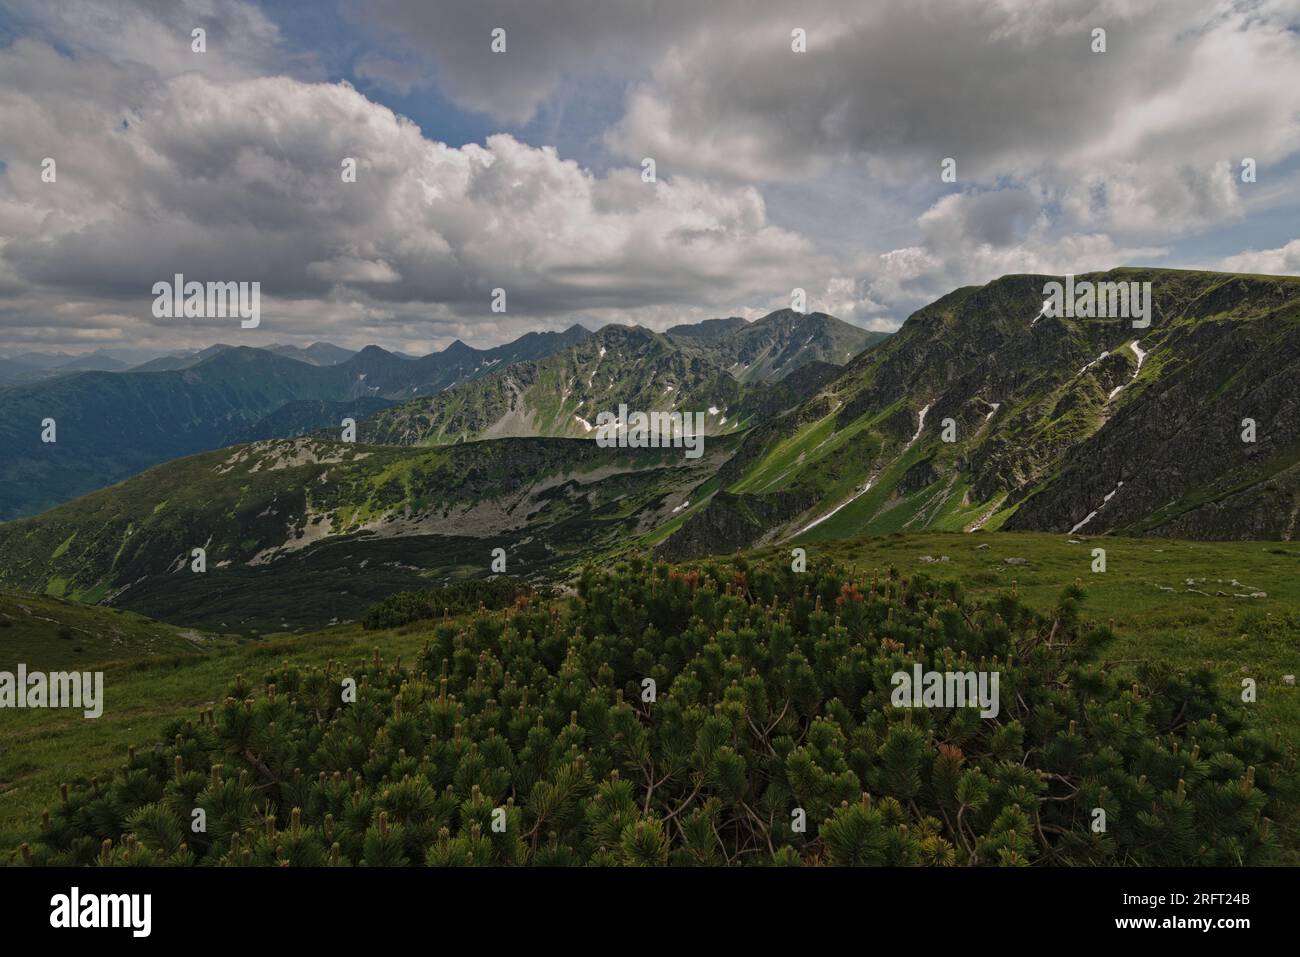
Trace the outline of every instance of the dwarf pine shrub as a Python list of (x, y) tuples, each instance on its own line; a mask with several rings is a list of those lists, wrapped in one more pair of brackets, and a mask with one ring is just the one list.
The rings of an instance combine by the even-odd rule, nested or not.
[(363, 620), (363, 627), (368, 630), (397, 627), (415, 621), (471, 612), (483, 607), (490, 610), (499, 609), (523, 599), (544, 598), (550, 595), (550, 589), (536, 587), (517, 579), (504, 576), (490, 578), (470, 579), (422, 591), (406, 591), (393, 594), (372, 606)]
[[(1111, 633), (1080, 620), (1078, 587), (1066, 588), (1054, 613), (1040, 616), (1010, 595), (974, 602), (955, 585), (891, 571), (864, 575), (825, 564), (798, 575), (783, 565), (738, 560), (688, 569), (634, 562), (581, 575), (575, 597), (549, 603), (529, 602), (429, 623), (427, 645), (414, 663), (373, 659), (313, 669), (273, 668), (253, 682), (239, 676), (198, 720), (178, 721), (155, 747), (134, 750), (111, 780), (80, 781), (65, 789), (21, 858), (33, 864), (343, 866), (607, 865), (888, 865), (1243, 864), (1266, 859), (1285, 755), (1215, 691), (1209, 672), (1148, 665), (1123, 670), (1098, 659)], [(919, 665), (929, 672), (997, 671), (1001, 704), (994, 718), (969, 707), (898, 707), (891, 677)]]

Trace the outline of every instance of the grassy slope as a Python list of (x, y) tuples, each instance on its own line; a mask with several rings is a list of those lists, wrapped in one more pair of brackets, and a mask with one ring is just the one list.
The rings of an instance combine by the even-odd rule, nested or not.
[[(802, 488), (816, 490), (820, 503), (785, 530), (788, 534), (847, 501), (868, 477), (874, 475), (873, 488), (794, 540), (804, 542), (923, 529), (960, 530), (982, 520), (984, 529), (995, 530), (1012, 518), (1022, 502), (1006, 505), (1006, 492), (972, 480), (991, 471), (1026, 475), (1032, 488), (1047, 489), (1069, 462), (1066, 452), (1096, 433), (1126, 405), (1141, 400), (1170, 364), (1178, 370), (1196, 358), (1198, 346), (1182, 340), (1184, 332), (1241, 325), (1244, 350), (1250, 329), (1277, 310), (1266, 288), (1239, 302), (1226, 291), (1244, 277), (1166, 270), (1149, 272), (1168, 290), (1164, 306), (1173, 316), (1141, 337), (1148, 354), (1138, 377), (1132, 335), (1112, 335), (1099, 325), (1065, 324), (1041, 354), (1019, 353), (1013, 365), (1030, 371), (1023, 382), (1005, 381), (995, 366), (979, 376), (962, 366), (943, 365), (954, 342), (970, 345), (985, 335), (1022, 349), (1021, 277), (1006, 277), (985, 287), (958, 291), (918, 313), (890, 342), (859, 359), (822, 394), (838, 396), (833, 413), (772, 435), (727, 491), (752, 494)], [(1177, 498), (1146, 521), (1130, 522), (1131, 531), (1147, 531), (1196, 505), (1226, 497), (1225, 489), (1217, 482), (1203, 489), (1180, 489)], [(886, 389), (847, 422), (844, 411), (858, 394), (897, 378), (909, 398), (883, 405), (897, 390)], [(1245, 488), (1294, 465), (1299, 451), (1293, 444), (1267, 462), (1256, 462)], [(1250, 373), (1253, 363), (1225, 373), (1216, 365), (1203, 371), (1208, 398)], [(1287, 352), (1280, 342), (1300, 311), (1281, 314), (1273, 342), (1249, 344), (1262, 355)], [(967, 395), (998, 400), (1000, 408), (988, 419), (947, 396), (953, 389), (958, 399)], [(902, 453), (922, 400), (915, 396), (928, 396), (934, 405), (924, 433)], [(908, 468), (928, 458), (936, 481), (899, 488)], [(937, 440), (940, 416), (952, 414), (962, 420), (959, 442), (950, 445)], [(879, 441), (885, 459), (872, 462), (864, 444)], [(923, 345), (935, 361), (918, 365), (911, 356)], [(1300, 281), (1289, 277), (1252, 277), (1287, 287)], [(1148, 272), (1116, 269), (1114, 278), (1146, 277)], [(1113, 402), (1106, 399), (1115, 384), (1124, 386)], [(1181, 314), (1194, 301), (1202, 303), (1192, 316)], [(1105, 346), (1109, 365), (1094, 363)], [(900, 413), (910, 421), (900, 433), (897, 418)]]
[[(1300, 545), (1253, 542), (1203, 543), (1106, 538), (1070, 545), (1065, 535), (1030, 533), (965, 534), (927, 533), (807, 545), (812, 555), (826, 548), (839, 560), (868, 568), (898, 568), (957, 580), (978, 596), (1013, 588), (1030, 604), (1044, 610), (1052, 606), (1064, 584), (1079, 578), (1087, 590), (1082, 612), (1094, 620), (1111, 620), (1119, 639), (1107, 652), (1118, 663), (1144, 658), (1166, 659), (1189, 666), (1205, 663), (1219, 673), (1224, 690), (1239, 689), (1242, 677), (1255, 677), (1259, 690), (1256, 712), (1263, 723), (1292, 741), (1300, 739), (1300, 689), (1283, 686), (1281, 675), (1296, 673), (1300, 637)], [(306, 636), (282, 637), (194, 654), (120, 662), (106, 669), (106, 712), (95, 722), (60, 711), (0, 712), (0, 850), (8, 851), (35, 827), (42, 809), (57, 799), (58, 783), (76, 776), (104, 773), (119, 763), (128, 745), (149, 743), (170, 718), (197, 714), (236, 673), (256, 678), (272, 663), (287, 659), (302, 665), (355, 660), (380, 649), (385, 657), (411, 655), (423, 644), (425, 625), (417, 623), (394, 631), (366, 633), (351, 625)], [(1233, 578), (1267, 594), (1263, 600), (1213, 596), (1216, 591), (1243, 592), (1227, 583)], [(1099, 545), (1107, 549), (1108, 572), (1092, 574), (1090, 549)], [(1292, 821), (1284, 832), (1293, 856), (1300, 862), (1300, 838)], [(1209, 578), (1195, 587), (1210, 594), (1205, 597), (1184, 592), (1186, 578)], [(948, 562), (922, 563), (923, 555), (949, 555)], [(1006, 566), (1008, 556), (1028, 559), (1027, 565)]]
[[(1300, 739), (1300, 689), (1283, 686), (1282, 674), (1295, 674), (1300, 664), (1300, 545), (1289, 543), (1233, 542), (1195, 542), (1104, 537), (1069, 544), (1064, 534), (1009, 532), (983, 534), (928, 532), (805, 546), (811, 554), (828, 546), (838, 559), (870, 568), (896, 566), (906, 572), (923, 571), (935, 578), (954, 579), (978, 594), (1014, 587), (1026, 601), (1038, 609), (1050, 608), (1065, 584), (1078, 578), (1087, 592), (1082, 613), (1098, 621), (1112, 621), (1120, 639), (1109, 651), (1118, 660), (1150, 656), (1188, 664), (1204, 664), (1221, 673), (1224, 690), (1240, 689), (1241, 678), (1254, 677), (1259, 688), (1256, 707), (1263, 720), (1293, 739)], [(1107, 572), (1092, 573), (1091, 549), (1106, 549)], [(1231, 597), (1257, 590), (1267, 593), (1263, 600)], [(949, 556), (948, 562), (923, 563), (925, 556)], [(1190, 586), (1208, 595), (1187, 592), (1188, 579), (1207, 579)], [(1006, 565), (1005, 558), (1027, 558), (1026, 565)], [(1233, 578), (1247, 587), (1231, 586)]]
[(198, 654), (211, 648), (228, 645), (230, 640), (195, 630), (165, 624), (137, 614), (73, 602), (49, 596), (3, 591), (0, 595), (0, 669), (12, 671), (19, 661), (34, 669), (53, 670), (73, 667), (83, 669), (96, 663), (144, 656)]
[[(734, 439), (710, 438), (705, 459), (687, 460), (679, 449), (598, 449), (593, 441), (525, 439), (421, 449), (345, 445), (309, 440), (225, 449), (179, 460), (31, 519), (0, 525), (1, 580), (8, 586), (94, 603), (131, 584), (119, 601), (146, 614), (223, 631), (301, 627), (319, 610), (311, 626), (353, 617), (365, 607), (331, 607), (340, 592), (356, 591), (369, 603), (396, 589), (419, 587), (421, 576), (444, 577), (448, 565), (476, 564), (485, 574), (492, 547), (500, 545), (530, 565), (560, 558), (536, 543), (541, 537), (569, 558), (625, 531), (618, 517), (644, 507), (652, 510), (668, 489), (691, 479), (678, 474), (683, 468), (726, 453)], [(344, 536), (385, 517), (408, 513), (430, 518), (429, 534), (398, 539), (326, 540), (269, 565), (247, 565), (260, 550), (284, 545), (307, 527), (307, 516), (325, 516), (312, 533)], [(492, 527), (458, 525), (459, 508), (482, 503), (519, 504), (530, 516), (528, 542), (513, 531), (511, 516), (499, 516)], [(216, 608), (212, 602), (247, 605), (243, 588), (280, 577), (254, 609)], [(206, 542), (208, 573), (193, 577), (177, 562)], [(358, 550), (374, 557), (375, 569), (358, 577), (351, 556)], [(596, 481), (584, 481), (600, 469), (628, 470)], [(302, 614), (282, 620), (274, 613), (276, 603)], [(167, 611), (178, 606), (211, 611), (211, 616)]]

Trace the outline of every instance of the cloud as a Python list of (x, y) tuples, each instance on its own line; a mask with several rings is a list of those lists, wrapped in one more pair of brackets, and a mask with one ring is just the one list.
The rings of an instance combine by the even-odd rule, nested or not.
[[(825, 283), (826, 296), (852, 315), (882, 321), (950, 282), (984, 281), (1002, 273), (1088, 263), (1090, 268), (1167, 255), (1171, 242), (1241, 221), (1250, 214), (1238, 172), (1245, 156), (1269, 171), (1273, 202), (1296, 203), (1297, 185), (1276, 185), (1300, 147), (1300, 5), (1291, 0), (1231, 3), (1220, 0), (890, 0), (865, 5), (813, 0), (794, 6), (780, 0), (650, 5), (500, 2), (383, 0), (373, 18), (439, 64), (444, 89), (463, 104), (509, 122), (522, 122), (565, 94), (565, 79), (598, 78), (626, 86), (624, 110), (600, 141), (612, 155), (630, 163), (653, 156), (661, 174), (806, 191), (856, 177), (866, 196), (848, 208), (892, 220), (911, 214), (913, 241), (873, 255), (856, 255), (843, 240), (833, 244), (839, 272)], [(488, 30), (506, 25), (512, 43), (508, 57), (486, 54)], [(940, 161), (956, 159), (958, 184), (940, 184)], [(790, 49), (794, 28), (806, 30), (807, 53)], [(1094, 28), (1106, 30), (1106, 52), (1093, 52)], [(867, 293), (843, 298), (848, 285)], [(807, 235), (809, 216), (795, 213)]]
[(1231, 272), (1262, 274), (1300, 274), (1300, 239), (1295, 239), (1278, 248), (1259, 250), (1249, 250), (1224, 258), (1216, 268)]
[[(504, 287), (515, 326), (568, 325), (575, 316), (636, 316), (657, 324), (789, 289), (798, 278), (826, 269), (811, 241), (770, 223), (760, 191), (744, 184), (724, 188), (681, 176), (646, 184), (639, 169), (615, 168), (600, 177), (547, 147), (532, 147), (504, 133), (457, 149), (429, 139), (413, 124), (343, 83), (307, 83), (286, 77), (227, 80), (190, 72), (159, 81), (59, 54), (43, 44), (26, 41), (0, 52), (1, 116), (37, 133), (15, 144), (5, 172), (0, 217), (14, 237), (0, 251), (4, 278), (27, 284), (29, 296), (116, 303), (112, 311), (150, 325), (151, 284), (176, 272), (200, 281), (261, 281), (264, 328), (276, 328), (276, 302), (326, 301), (340, 323), (422, 313), (429, 321), (462, 322), (489, 318), (492, 289)], [(59, 160), (56, 183), (41, 182), (39, 165), (46, 154)], [(356, 182), (343, 182), (343, 163), (356, 160)], [(56, 73), (60, 84), (31, 83), (30, 77)], [(508, 322), (496, 322), (497, 335), (515, 335)], [(350, 328), (328, 332), (352, 341)]]
[[(706, 6), (693, 0), (660, 0), (656, 3), (592, 3), (588, 0), (474, 0), (353, 0), (349, 10), (359, 26), (404, 51), (428, 57), (436, 64), (440, 91), (465, 108), (486, 113), (506, 123), (526, 123), (571, 80), (626, 77), (644, 70), (650, 60), (696, 24)], [(710, 17), (742, 9), (742, 0), (715, 0), (707, 5)], [(506, 48), (502, 53), (491, 52), (492, 31), (505, 30)]]
[[(46, 0), (6, 0), (6, 12), (27, 38), (48, 42), (73, 55), (100, 58), (119, 67), (128, 67), (162, 76), (173, 76), (187, 72), (201, 72), (213, 78), (235, 78), (262, 74), (268, 71), (304, 75), (320, 72), (310, 56), (293, 55), (285, 49), (279, 27), (256, 4), (242, 0), (79, 0), (75, 3), (50, 2)], [(205, 30), (206, 53), (195, 53), (192, 47), (194, 29)]]
[(416, 62), (404, 61), (374, 53), (366, 53), (357, 59), (353, 67), (353, 72), (357, 78), (370, 81), (384, 89), (405, 95), (416, 89), (426, 87), (432, 82), (427, 66)]
[[(244, 335), (383, 343), (414, 350), (460, 338), (487, 343), (578, 320), (640, 322), (654, 327), (787, 305), (791, 287), (807, 288), (811, 307), (882, 329), (956, 286), (1015, 272), (1076, 272), (1168, 256), (1178, 241), (1300, 205), (1300, 5), (1293, 0), (891, 0), (863, 5), (823, 0), (696, 0), (595, 4), (580, 0), (378, 0), (346, 6), (370, 42), (345, 47), (359, 85), (328, 81), (313, 52), (295, 53), (291, 28), (245, 0), (93, 0), (71, 5), (12, 0), (13, 44), (0, 50), (0, 128), (23, 131), (6, 141), (0, 183), (0, 339), (47, 343), (88, 339), (203, 344), (236, 334), (217, 326), (152, 319), (151, 283), (181, 271), (189, 278), (263, 282), (263, 326)], [(449, 102), (492, 118), (506, 131), (463, 146), (439, 142), (380, 101), (437, 84), (431, 131)], [(1228, 258), (1295, 270), (1293, 244)], [(190, 29), (208, 30), (208, 54), (190, 52)], [(1240, 161), (1257, 160), (1259, 183), (1241, 184)], [(492, 289), (507, 290), (509, 313), (489, 312)], [(643, 156), (656, 158), (658, 183), (641, 181)], [(1107, 29), (1107, 53), (1091, 52), (1091, 30)], [(493, 28), (507, 30), (507, 53), (490, 52)], [(808, 53), (790, 50), (792, 29), (807, 30)], [(58, 161), (57, 183), (41, 182), (43, 158)], [(957, 183), (939, 180), (943, 158), (956, 159)], [(356, 160), (356, 183), (339, 176), (346, 159)]]
[(341, 255), (327, 261), (310, 262), (305, 268), (308, 275), (332, 282), (390, 283), (399, 281), (401, 277), (390, 265), (382, 260), (367, 260)]
[(973, 192), (944, 196), (918, 217), (923, 240), (916, 245), (894, 249), (859, 262), (853, 286), (839, 285), (840, 316), (874, 328), (888, 328), (891, 315), (905, 314), (959, 287), (986, 282), (1001, 275), (1082, 273), (1162, 257), (1168, 252), (1164, 247), (1121, 244), (1105, 233), (1057, 232), (1051, 220), (1040, 211), (1041, 197), (1028, 190), (1010, 188), (988, 193)]
[[(1171, 165), (1200, 168), (1246, 152), (1269, 164), (1295, 151), (1300, 141), (1296, 91), (1300, 84), (1300, 43), (1294, 4), (1254, 3), (1239, 9), (1212, 2), (1007, 2), (912, 0), (874, 4), (755, 4), (745, 17), (704, 22), (655, 60), (650, 77), (632, 86), (624, 119), (610, 134), (609, 143), (621, 156), (655, 156), (661, 165), (753, 180), (805, 176), (837, 163), (868, 164), (876, 175), (894, 184), (937, 177), (941, 158), (955, 158), (961, 182), (987, 182), (1057, 170), (1063, 180), (1105, 164), (1137, 164), (1167, 178)], [(790, 51), (791, 27), (807, 30), (807, 53)], [(1107, 28), (1107, 52), (1091, 50), (1091, 29)], [(1130, 182), (1149, 183), (1131, 168), (1121, 170)]]

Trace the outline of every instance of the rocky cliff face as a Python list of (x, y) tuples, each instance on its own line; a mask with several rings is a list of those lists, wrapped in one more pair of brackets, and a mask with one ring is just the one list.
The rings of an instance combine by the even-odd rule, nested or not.
[(773, 531), (792, 516), (798, 514), (814, 503), (810, 493), (781, 492), (765, 496), (737, 495), (721, 492), (711, 500), (708, 507), (690, 518), (679, 530), (654, 549), (655, 557), (671, 561), (711, 554), (723, 554), (755, 544), (763, 544)]
[[(1092, 533), (1115, 530), (1207, 539), (1294, 539), (1300, 498), (1300, 330), (1293, 300), (1277, 302), (1276, 287), (1233, 282), (1227, 289), (1216, 289), (1186, 317), (1214, 309), (1200, 321), (1183, 321), (1151, 336), (1148, 362), (1160, 361), (1159, 375), (1139, 379), (1126, 403), (1068, 458), (1053, 481), (1031, 494), (1005, 525), (1009, 528), (1075, 528)], [(1263, 312), (1251, 313), (1252, 302)]]
[[(932, 528), (959, 530), (1007, 528), (1098, 534), (1116, 532), (1197, 538), (1295, 538), (1300, 492), (1300, 279), (1152, 269), (1119, 269), (1075, 282), (1151, 283), (1151, 325), (1137, 329), (1129, 317), (1071, 318), (1043, 315), (1044, 284), (1064, 277), (1012, 276), (954, 292), (919, 311), (887, 342), (863, 354), (797, 408), (754, 427), (720, 474), (722, 490), (745, 495), (746, 514), (772, 521), (775, 527), (754, 527), (751, 541), (811, 541), (854, 534)], [(699, 554), (713, 528), (734, 548), (747, 523), (734, 520), (736, 502), (724, 498), (716, 516), (699, 514), (664, 544), (666, 554)], [(791, 515), (791, 491), (810, 504)]]
[(796, 405), (814, 388), (828, 381), (846, 361), (882, 337), (822, 314), (802, 315), (785, 310), (750, 324), (740, 319), (712, 321), (659, 334), (640, 327), (608, 326), (563, 351), (540, 360), (516, 363), (436, 396), (413, 400), (368, 419), (359, 430), (364, 440), (383, 444), (434, 445), (507, 436), (547, 436), (592, 437), (601, 412), (615, 413), (623, 403), (629, 411), (703, 413), (707, 435), (733, 433)]

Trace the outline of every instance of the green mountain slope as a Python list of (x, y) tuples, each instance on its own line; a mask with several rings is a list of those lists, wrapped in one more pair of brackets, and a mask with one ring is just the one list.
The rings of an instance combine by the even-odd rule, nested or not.
[(194, 629), (185, 629), (153, 620), (135, 613), (25, 592), (0, 591), (0, 670), (13, 670), (19, 662), (30, 670), (81, 669), (104, 661), (156, 656), (195, 654), (231, 644), (230, 640)]
[(364, 441), (387, 444), (430, 445), (509, 436), (591, 436), (602, 411), (616, 413), (621, 402), (632, 411), (705, 412), (707, 433), (733, 432), (741, 427), (742, 401), (747, 392), (737, 380), (707, 358), (686, 352), (664, 336), (639, 327), (607, 326), (577, 345), (536, 362), (523, 362), (425, 400), (416, 400), (377, 414), (363, 424), (359, 434)]
[[(532, 360), (581, 341), (588, 332), (577, 325), (562, 333), (531, 333), (510, 344), (482, 351), (456, 343), (441, 352), (412, 360), (372, 346), (333, 365), (312, 365), (265, 350), (242, 347), (212, 347), (194, 364), (172, 369), (166, 361), (143, 371), (81, 373), (2, 390), (6, 415), (0, 421), (0, 520), (31, 514), (129, 476), (159, 462), (263, 435), (288, 436), (328, 426), (335, 427), (345, 414), (359, 419), (378, 408), (374, 401), (356, 406), (355, 400), (396, 399), (438, 392), (514, 362)], [(51, 417), (57, 423), (57, 442), (43, 443), (41, 423)]]
[(341, 424), (345, 418), (351, 418), (356, 422), (396, 404), (393, 400), (377, 397), (360, 397), (336, 402), (326, 400), (304, 399), (290, 401), (232, 436), (233, 441), (239, 443), (277, 438), (293, 438), (321, 431), (338, 438), (341, 432)]
[(814, 376), (843, 363), (882, 337), (821, 314), (802, 315), (785, 310), (750, 324), (742, 319), (718, 319), (672, 329), (662, 335), (640, 327), (607, 326), (576, 345), (535, 362), (521, 362), (431, 398), (412, 401), (372, 417), (360, 430), (365, 441), (387, 444), (432, 445), (509, 436), (592, 436), (601, 412), (616, 414), (621, 403), (630, 411), (704, 413), (706, 435), (739, 432), (760, 417), (789, 408), (800, 390), (807, 391), (807, 376), (785, 388), (776, 388), (791, 374), (815, 366)]
[[(505, 549), (509, 573), (526, 577), (563, 569), (586, 556), (653, 531), (682, 509), (686, 494), (732, 453), (734, 439), (711, 439), (701, 459), (687, 459), (680, 449), (602, 450), (591, 440), (515, 439), (428, 449), (365, 446), (308, 439), (260, 442), (177, 460), (38, 516), (0, 525), (0, 583), (33, 591), (126, 607), (161, 619), (231, 631), (276, 630), (358, 617), (369, 604), (396, 590), (422, 587), (442, 578), (488, 574), (495, 547)], [(206, 573), (192, 572), (191, 557), (193, 548), (206, 549)]]
[[(983, 286), (960, 289), (915, 313), (890, 340), (858, 357), (832, 382), (798, 407), (751, 430), (718, 479), (719, 495), (660, 546), (660, 554), (678, 557), (766, 542), (807, 542), (853, 534), (922, 529), (1020, 528), (1099, 534), (1114, 531), (1200, 538), (1294, 538), (1300, 499), (1300, 279), (1152, 269), (1121, 269), (1082, 279), (1151, 282), (1155, 313), (1149, 329), (1134, 329), (1128, 320), (1041, 318), (1044, 283), (1059, 276), (1008, 276)], [(1242, 442), (1243, 419), (1256, 422), (1256, 442)]]

